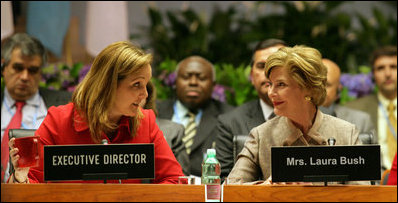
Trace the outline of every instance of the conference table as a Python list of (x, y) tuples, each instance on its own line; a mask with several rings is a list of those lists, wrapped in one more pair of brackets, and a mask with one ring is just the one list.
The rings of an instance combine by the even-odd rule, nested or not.
[[(29, 201), (38, 201), (63, 202), (68, 201), (91, 202), (133, 202), (137, 201), (144, 202), (205, 202), (205, 192), (204, 185), (187, 185), (155, 184), (88, 184), (66, 183), (18, 184), (3, 184), (1, 186), (1, 202), (16, 201), (20, 202)], [(309, 202), (328, 202), (332, 201), (351, 202), (372, 202), (376, 201), (385, 202), (397, 202), (397, 186), (387, 186), (371, 185), (367, 186), (359, 185), (346, 185), (312, 186), (282, 185), (269, 186), (261, 185), (224, 185), (222, 194), (224, 202), (261, 202), (266, 201), (287, 202), (291, 201), (298, 202), (302, 201)]]

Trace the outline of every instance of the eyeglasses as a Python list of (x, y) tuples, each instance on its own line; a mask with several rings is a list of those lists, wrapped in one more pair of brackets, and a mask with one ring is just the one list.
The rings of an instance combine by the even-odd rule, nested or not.
[(27, 69), (29, 74), (33, 75), (38, 73), (40, 71), (40, 67), (34, 66), (33, 66), (26, 68), (21, 64), (17, 63), (15, 63), (14, 65), (13, 63), (12, 69), (17, 73), (19, 73), (25, 70), (26, 69)]

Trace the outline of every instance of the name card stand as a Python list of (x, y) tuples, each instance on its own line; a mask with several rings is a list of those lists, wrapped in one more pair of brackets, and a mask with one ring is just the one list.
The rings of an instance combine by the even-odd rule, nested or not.
[(103, 145), (99, 144), (87, 145), (48, 145), (44, 146), (44, 181), (87, 180), (104, 180), (104, 184), (108, 180), (119, 180), (120, 183), (122, 179), (146, 179), (150, 180), (155, 178), (154, 158), (154, 143), (147, 144), (109, 144)]
[(128, 175), (127, 173), (86, 173), (82, 174), (82, 179), (85, 180), (104, 180), (104, 182), (105, 184), (107, 180), (114, 180), (119, 179), (119, 182), (121, 182), (121, 179), (127, 179)]
[(328, 182), (341, 182), (344, 184), (345, 181), (348, 181), (348, 175), (304, 175), (303, 178), (304, 182), (324, 182), (324, 186), (327, 186), (328, 184)]
[(347, 181), (369, 181), (380, 180), (380, 145), (357, 145), (353, 146), (301, 146), (279, 147), (271, 147), (271, 173), (273, 182), (324, 182), (325, 186), (327, 186), (328, 182), (342, 182), (343, 184)]

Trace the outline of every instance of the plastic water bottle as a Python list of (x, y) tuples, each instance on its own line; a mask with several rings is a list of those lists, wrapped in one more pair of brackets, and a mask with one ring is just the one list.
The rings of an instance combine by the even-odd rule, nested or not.
[(202, 170), (201, 183), (206, 185), (205, 186), (205, 201), (208, 202), (220, 202), (221, 194), (221, 180), (220, 175), (221, 171), (221, 167), (219, 162), (216, 158), (216, 153), (215, 149), (207, 149), (207, 156), (202, 165)]

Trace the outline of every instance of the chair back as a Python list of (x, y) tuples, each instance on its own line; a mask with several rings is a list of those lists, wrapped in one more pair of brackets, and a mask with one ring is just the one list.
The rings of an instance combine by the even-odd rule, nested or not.
[(362, 144), (371, 144), (375, 143), (373, 141), (374, 138), (372, 137), (374, 137), (372, 132), (363, 132), (359, 134), (359, 138), (362, 142)]
[(14, 137), (16, 138), (27, 137), (34, 136), (34, 134), (36, 130), (37, 129), (9, 129), (9, 137), (10, 139)]
[(234, 164), (235, 164), (237, 160), (237, 156), (242, 150), (244, 146), (246, 140), (248, 136), (249, 135), (243, 134), (245, 135), (234, 135), (233, 138), (233, 150)]

